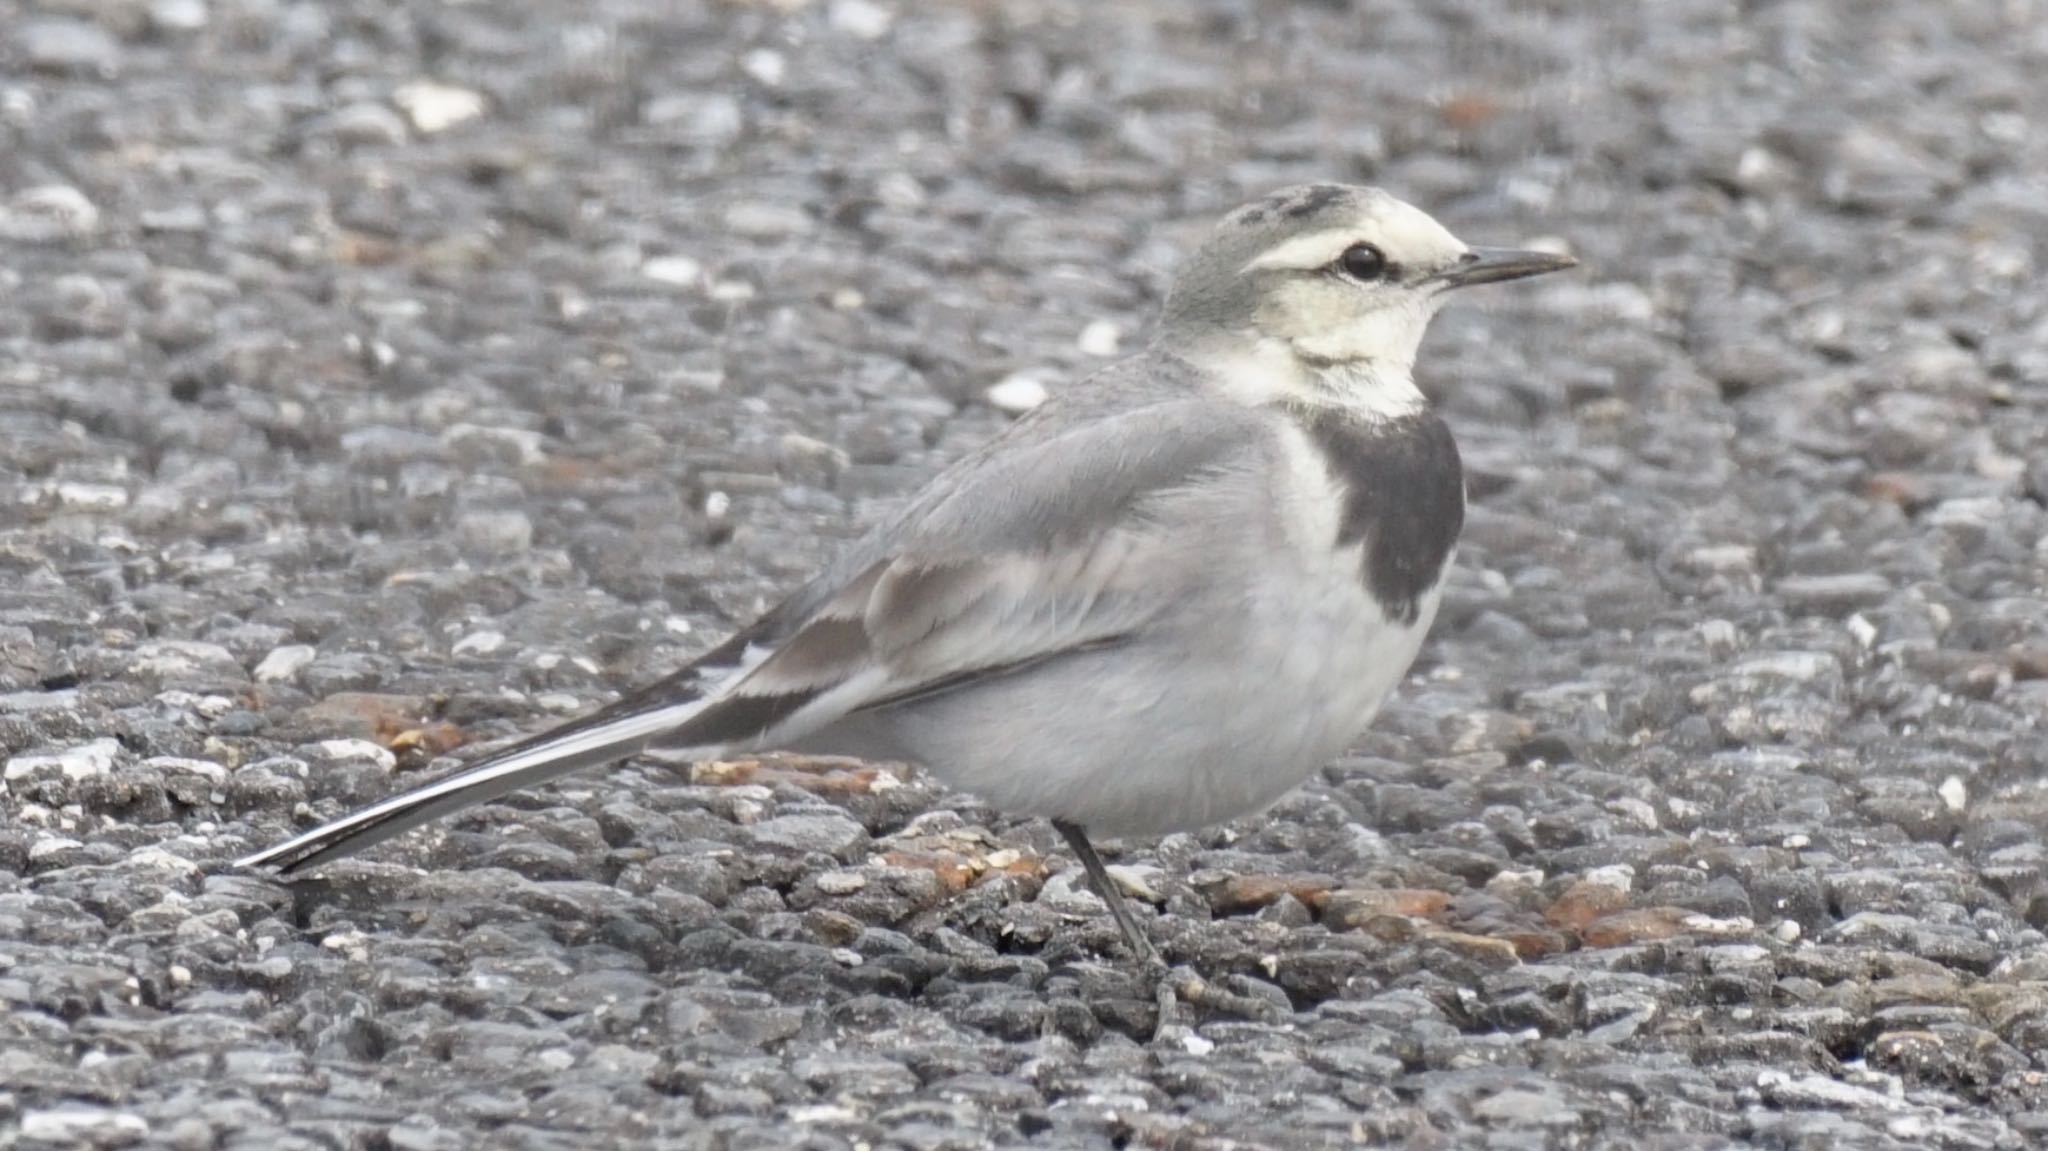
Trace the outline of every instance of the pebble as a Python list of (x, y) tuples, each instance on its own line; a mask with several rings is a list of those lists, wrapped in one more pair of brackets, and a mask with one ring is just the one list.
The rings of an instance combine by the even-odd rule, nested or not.
[(984, 395), (989, 404), (998, 410), (1011, 415), (1022, 415), (1043, 404), (1049, 397), (1047, 386), (1034, 376), (1019, 374), (1010, 376), (987, 389)]
[(1106, 320), (1095, 320), (1084, 326), (1077, 339), (1077, 346), (1085, 354), (1100, 358), (1110, 358), (1120, 355), (1123, 335), (1120, 325)]
[(724, 227), (736, 235), (758, 239), (780, 239), (806, 235), (813, 230), (814, 225), (808, 213), (795, 206), (756, 201), (745, 201), (728, 206), (721, 217)]
[(482, 94), (468, 89), (420, 79), (403, 85), (393, 92), (393, 101), (408, 116), (413, 128), (424, 135), (438, 134), (482, 116), (488, 107)]
[(890, 9), (871, 0), (830, 0), (828, 8), (828, 22), (833, 29), (863, 40), (877, 40), (887, 34), (894, 22), (894, 14)]
[(508, 641), (506, 636), (501, 632), (490, 630), (479, 630), (464, 636), (451, 646), (451, 654), (459, 657), (468, 656), (488, 656), (498, 651), (505, 646)]
[(48, 244), (82, 239), (94, 235), (100, 228), (100, 209), (83, 193), (70, 185), (47, 184), (25, 188), (0, 204), (0, 239), (24, 244)]
[(81, 1106), (68, 1106), (60, 1108), (24, 1111), (19, 1117), (19, 1134), (26, 1140), (62, 1147), (122, 1147), (144, 1140), (151, 1134), (151, 1127), (141, 1116), (108, 1108)]
[(868, 835), (860, 823), (838, 812), (778, 815), (753, 824), (749, 829), (753, 842), (764, 847), (801, 852), (817, 852), (844, 859), (867, 843)]
[(491, 555), (512, 555), (529, 550), (533, 543), (534, 527), (528, 513), (517, 509), (474, 510), (463, 514), (456, 524), (456, 536), (464, 546)]
[(271, 650), (253, 670), (252, 675), (258, 683), (278, 683), (291, 681), (317, 658), (317, 649), (310, 645), (295, 644), (280, 646)]
[(10, 781), (26, 778), (42, 772), (55, 772), (68, 779), (78, 780), (109, 775), (123, 752), (119, 741), (112, 738), (101, 738), (54, 753), (35, 755), (21, 755), (10, 757), (0, 771), (0, 778)]
[(641, 274), (646, 278), (659, 283), (683, 287), (700, 287), (703, 279), (703, 268), (699, 261), (684, 255), (663, 255), (650, 257), (641, 264)]
[(184, 33), (200, 31), (209, 25), (211, 14), (207, 0), (151, 0), (149, 7), (149, 18), (153, 27), (163, 32)]
[(96, 24), (65, 18), (26, 19), (16, 27), (16, 43), (22, 59), (33, 69), (57, 74), (111, 77), (121, 68), (122, 52), (119, 43), (108, 31)]

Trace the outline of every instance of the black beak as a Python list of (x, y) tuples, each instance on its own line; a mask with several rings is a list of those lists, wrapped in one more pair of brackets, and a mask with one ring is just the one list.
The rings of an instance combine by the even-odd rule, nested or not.
[(1467, 251), (1454, 267), (1429, 277), (1425, 282), (1437, 284), (1446, 289), (1509, 281), (1564, 270), (1577, 266), (1578, 261), (1571, 256), (1534, 250), (1475, 248)]

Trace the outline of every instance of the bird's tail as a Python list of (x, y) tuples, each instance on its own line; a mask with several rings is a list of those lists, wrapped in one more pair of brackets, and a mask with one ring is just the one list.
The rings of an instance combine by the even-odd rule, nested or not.
[(841, 608), (828, 603), (815, 616), (809, 588), (683, 669), (592, 714), (531, 737), (466, 768), (313, 829), (287, 841), (236, 861), (240, 867), (269, 867), (288, 874), (352, 854), (442, 816), (587, 767), (617, 761), (655, 744), (686, 759), (702, 760), (802, 736), (860, 704), (873, 689), (878, 673), (870, 667), (858, 612), (879, 568), (855, 581)]
[[(678, 676), (570, 723), (539, 734), (493, 754), (475, 764), (312, 829), (289, 840), (235, 861), (237, 867), (271, 867), (286, 875), (357, 852), (448, 814), (581, 769), (628, 757), (664, 735), (674, 733), (713, 702), (695, 683)], [(691, 749), (702, 756), (715, 756), (720, 748)]]

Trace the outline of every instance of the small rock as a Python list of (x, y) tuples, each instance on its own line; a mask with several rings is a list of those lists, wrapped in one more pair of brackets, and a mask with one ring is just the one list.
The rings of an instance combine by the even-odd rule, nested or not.
[(1629, 907), (1630, 896), (1627, 888), (1581, 879), (1567, 889), (1544, 913), (1545, 920), (1554, 926), (1575, 930)]
[(1006, 378), (986, 390), (983, 397), (996, 409), (1012, 415), (1022, 415), (1043, 404), (1049, 396), (1047, 386), (1035, 378), (1021, 373)]
[(163, 682), (191, 676), (216, 678), (230, 675), (237, 682), (247, 677), (239, 662), (227, 648), (216, 643), (179, 640), (159, 640), (138, 645), (129, 667), (131, 674)]
[(1937, 787), (1937, 794), (1950, 811), (1960, 813), (1966, 807), (1968, 799), (1968, 789), (1964, 781), (1958, 776), (1950, 775)]
[(1432, 919), (1442, 916), (1450, 906), (1451, 898), (1444, 892), (1426, 889), (1385, 889), (1346, 887), (1329, 893), (1321, 920), (1332, 930), (1344, 930), (1362, 926), (1375, 919), (1386, 916), (1414, 919)]
[(485, 98), (479, 93), (468, 89), (422, 80), (403, 85), (393, 93), (393, 101), (405, 112), (418, 132), (429, 135), (441, 132), (481, 116), (486, 108)]
[(667, 129), (686, 143), (707, 147), (718, 147), (735, 141), (745, 129), (744, 110), (739, 101), (728, 93), (673, 93), (650, 100), (642, 115), (648, 125)]
[(749, 829), (757, 845), (797, 852), (818, 852), (838, 858), (847, 858), (868, 841), (867, 831), (856, 820), (837, 812), (805, 813), (775, 816), (752, 825)]
[(206, 0), (152, 0), (148, 14), (151, 25), (157, 30), (167, 32), (193, 32), (205, 28), (210, 21), (210, 13)]
[(409, 136), (405, 122), (397, 113), (380, 103), (360, 101), (337, 108), (324, 125), (335, 141), (347, 147), (397, 147), (405, 144)]
[(451, 654), (458, 656), (488, 655), (501, 649), (507, 643), (507, 638), (503, 633), (491, 630), (481, 630), (465, 636), (452, 645)]
[(121, 1147), (143, 1140), (150, 1134), (150, 1126), (141, 1116), (99, 1107), (66, 1106), (47, 1110), (25, 1112), (21, 1115), (19, 1133), (25, 1139), (63, 1147)]
[(130, 501), (130, 494), (125, 487), (112, 484), (60, 481), (50, 485), (46, 490), (56, 504), (71, 509), (91, 511), (111, 511), (126, 507)]
[(1082, 352), (1088, 355), (1101, 358), (1109, 358), (1118, 355), (1121, 349), (1122, 330), (1116, 323), (1105, 320), (1095, 320), (1086, 325), (1078, 336), (1077, 345)]
[(756, 48), (742, 56), (741, 68), (747, 75), (767, 87), (778, 87), (785, 79), (787, 68), (786, 58), (780, 53), (770, 49)]
[(808, 234), (814, 228), (811, 218), (798, 207), (764, 202), (747, 201), (732, 205), (725, 210), (722, 220), (726, 229), (740, 236), (763, 239), (786, 238)]
[(1620, 947), (1689, 935), (1725, 937), (1746, 934), (1754, 930), (1754, 924), (1747, 919), (1735, 918), (1719, 919), (1684, 908), (1665, 906), (1619, 911), (1596, 920), (1579, 930), (1582, 943), (1591, 948)]
[(643, 277), (659, 283), (684, 287), (695, 287), (701, 285), (703, 278), (703, 269), (700, 262), (690, 256), (671, 254), (650, 257), (641, 263), (640, 272)]
[(119, 741), (109, 736), (54, 753), (41, 755), (26, 755), (11, 757), (0, 771), (0, 778), (11, 781), (40, 773), (53, 771), (73, 780), (110, 775), (121, 750)]
[(320, 752), (330, 760), (339, 761), (353, 761), (368, 760), (388, 771), (396, 768), (396, 756), (383, 746), (363, 739), (331, 739), (320, 742), (317, 746)]
[(67, 185), (43, 185), (24, 189), (0, 208), (0, 239), (21, 243), (47, 244), (79, 239), (92, 235), (98, 230), (100, 217), (99, 209), (81, 191)]
[(1218, 882), (1205, 885), (1204, 891), (1215, 914), (1225, 916), (1240, 915), (1256, 911), (1287, 895), (1314, 910), (1326, 905), (1335, 883), (1325, 876), (1292, 874), (1288, 875), (1231, 875)]
[(1753, 681), (1772, 681), (1810, 682), (1826, 676), (1840, 676), (1840, 664), (1834, 655), (1825, 652), (1803, 651), (1783, 651), (1758, 654), (1740, 662), (1730, 669), (1731, 675), (1739, 679)]
[(1850, 573), (1846, 574), (1787, 577), (1777, 582), (1774, 591), (1794, 610), (1831, 615), (1836, 615), (1881, 603), (1893, 592), (1890, 581), (1876, 573)]
[(833, 0), (828, 10), (828, 23), (833, 29), (864, 40), (876, 40), (888, 33), (895, 15), (887, 8), (870, 0)]
[(467, 512), (456, 523), (457, 536), (464, 546), (492, 555), (507, 556), (526, 551), (532, 546), (534, 525), (526, 513), (518, 509), (492, 509)]
[(289, 681), (317, 658), (317, 649), (310, 645), (297, 644), (277, 647), (267, 654), (252, 672), (255, 681), (263, 683), (276, 683)]
[(29, 21), (18, 28), (17, 43), (22, 57), (32, 69), (51, 73), (108, 77), (117, 72), (121, 61), (120, 44), (108, 31), (95, 24), (77, 20), (53, 18)]

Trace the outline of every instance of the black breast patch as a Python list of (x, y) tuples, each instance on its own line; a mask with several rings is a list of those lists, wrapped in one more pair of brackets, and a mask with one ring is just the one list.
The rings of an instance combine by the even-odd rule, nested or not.
[(1331, 411), (1297, 412), (1297, 419), (1322, 454), (1330, 474), (1343, 491), (1344, 505), (1337, 540), (1339, 547), (1364, 542), (1362, 579), (1389, 619), (1412, 625), (1419, 617), (1421, 596), (1437, 583), (1462, 529), (1465, 502), (1461, 460), (1449, 428), (1439, 416), (1426, 411), (1386, 421), (1364, 421)]

